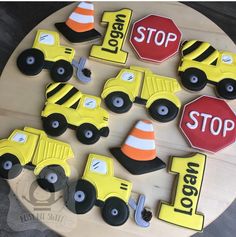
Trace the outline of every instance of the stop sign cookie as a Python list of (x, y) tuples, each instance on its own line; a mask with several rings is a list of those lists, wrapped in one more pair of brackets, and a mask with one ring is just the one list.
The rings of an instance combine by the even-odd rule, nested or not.
[(168, 18), (156, 15), (149, 15), (135, 22), (133, 25), (130, 38), (130, 42), (139, 57), (143, 60), (155, 62), (160, 63), (169, 58), (178, 52), (181, 38), (181, 32), (172, 20)]
[(235, 142), (236, 134), (236, 118), (234, 113), (227, 103), (224, 100), (208, 96), (201, 96), (195, 100), (185, 105), (183, 110), (182, 117), (180, 123), (180, 127), (182, 131), (190, 143), (192, 147), (202, 150), (208, 151), (214, 153), (226, 147)]

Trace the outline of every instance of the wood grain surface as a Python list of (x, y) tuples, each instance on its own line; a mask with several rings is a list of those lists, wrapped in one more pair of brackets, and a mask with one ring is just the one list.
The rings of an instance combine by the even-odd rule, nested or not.
[[(44, 103), (44, 90), (46, 85), (50, 80), (47, 70), (35, 77), (27, 77), (19, 73), (15, 65), (16, 56), (23, 50), (31, 46), (37, 29), (33, 29), (16, 49), (9, 60), (2, 74), (0, 82), (0, 122), (5, 125), (1, 127), (1, 137), (7, 137), (14, 128), (20, 128), (26, 125), (41, 128), (40, 113)], [(66, 236), (77, 236), (78, 232), (83, 236), (91, 236), (95, 234), (99, 236), (110, 235), (118, 236), (122, 234), (126, 236), (191, 236), (193, 231), (178, 227), (153, 218), (150, 228), (144, 230), (136, 226), (131, 218), (124, 226), (117, 228), (111, 227), (105, 224), (100, 216), (99, 209), (95, 208), (88, 214), (81, 216), (76, 216), (68, 211), (63, 205), (61, 193), (56, 193), (54, 199), (58, 200), (50, 206), (51, 210), (40, 219), (44, 224)], [(208, 19), (194, 10), (178, 3), (145, 3), (145, 9), (138, 3), (113, 3), (95, 3), (96, 15), (96, 22), (100, 20), (103, 10), (113, 10), (128, 7), (134, 10), (133, 21), (149, 14), (151, 8), (153, 13), (171, 17), (180, 28), (183, 34), (183, 39), (189, 39), (194, 38), (209, 41), (217, 48), (236, 52), (235, 45), (224, 32)], [(236, 160), (234, 156), (236, 146), (235, 144), (214, 155), (209, 155), (198, 210), (204, 213), (206, 218), (205, 226), (217, 218), (230, 204), (236, 196)], [(109, 147), (120, 145), (130, 128), (139, 119), (148, 118), (146, 111), (142, 106), (134, 105), (130, 112), (123, 115), (111, 114), (110, 122), (111, 134), (107, 139), (101, 139), (97, 144), (90, 146), (81, 145), (75, 138), (74, 131), (70, 130), (60, 137), (61, 140), (70, 142), (76, 155), (76, 159), (69, 161), (72, 168), (72, 179), (81, 176), (88, 153), (93, 152), (111, 156), (108, 151)], [(170, 201), (174, 176), (169, 174), (164, 170), (136, 177), (129, 174), (115, 161), (115, 175), (133, 182), (135, 192), (144, 192), (147, 197), (147, 205), (153, 210), (155, 214), (159, 200)], [(169, 155), (184, 156), (196, 150), (190, 148), (178, 128), (179, 117), (174, 121), (164, 125), (159, 123), (155, 123), (157, 150), (159, 157), (168, 163)], [(116, 75), (120, 68), (116, 66), (107, 65), (90, 60), (88, 64), (93, 73), (93, 82), (88, 85), (79, 84), (74, 77), (70, 82), (79, 88), (83, 92), (100, 95), (104, 82), (109, 78)], [(133, 64), (148, 67), (158, 74), (174, 77), (178, 77), (176, 70), (179, 60), (179, 55), (159, 65), (144, 63), (137, 59), (127, 41), (123, 49), (129, 51), (127, 66)], [(34, 209), (34, 205), (25, 200), (30, 196), (29, 190), (34, 180), (32, 172), (25, 170), (20, 177), (10, 182), (11, 187), (21, 202), (33, 213), (40, 215)], [(55, 29), (52, 23), (62, 21), (73, 10), (74, 5), (70, 5), (55, 13), (40, 23), (36, 28)], [(208, 86), (202, 91), (194, 94), (184, 91), (177, 94), (184, 104), (203, 94), (214, 95), (213, 87)], [(12, 228), (24, 228), (21, 222), (14, 219), (14, 205), (9, 210), (8, 220)], [(73, 45), (76, 49), (76, 57), (87, 56), (91, 45)], [(36, 197), (40, 200), (45, 200), (49, 194), (38, 188)], [(96, 23), (96, 28), (101, 32), (105, 32), (105, 28)], [(236, 110), (236, 103), (231, 101), (229, 104)], [(69, 44), (62, 36), (61, 44)], [(57, 214), (62, 218), (61, 222), (55, 220)], [(49, 217), (52, 212), (54, 216)]]

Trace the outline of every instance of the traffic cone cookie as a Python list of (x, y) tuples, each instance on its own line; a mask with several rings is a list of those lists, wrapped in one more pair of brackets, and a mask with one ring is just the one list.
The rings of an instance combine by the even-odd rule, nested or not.
[(56, 28), (71, 42), (74, 43), (78, 43), (88, 41), (90, 41), (101, 37), (100, 33), (94, 29), (94, 7), (93, 3), (85, 2), (80, 2), (73, 12), (71, 14), (66, 22), (56, 23), (55, 24)]
[(166, 164), (156, 156), (156, 152), (155, 137), (153, 125), (151, 121), (147, 120), (142, 120), (137, 122), (135, 126), (131, 131), (128, 136), (121, 148), (111, 148), (110, 150), (113, 155), (129, 172), (133, 174), (138, 175), (154, 171), (165, 168)]

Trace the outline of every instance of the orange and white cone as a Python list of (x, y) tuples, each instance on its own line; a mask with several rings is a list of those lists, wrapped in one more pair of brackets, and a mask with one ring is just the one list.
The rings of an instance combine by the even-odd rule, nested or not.
[(88, 41), (96, 39), (101, 37), (100, 33), (94, 29), (94, 7), (93, 3), (85, 2), (80, 2), (73, 12), (71, 14), (66, 22), (56, 23), (55, 24), (56, 28), (70, 41), (74, 43), (76, 43)]
[(142, 120), (137, 122), (135, 126), (131, 131), (128, 136), (121, 148), (111, 148), (110, 150), (113, 155), (130, 173), (135, 174), (142, 174), (158, 170), (166, 167), (166, 164), (156, 156), (156, 152), (155, 137), (153, 125), (151, 121), (147, 120)]

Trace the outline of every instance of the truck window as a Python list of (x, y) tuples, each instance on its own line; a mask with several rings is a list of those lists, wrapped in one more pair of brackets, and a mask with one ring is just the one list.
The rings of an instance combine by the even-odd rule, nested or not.
[(11, 140), (18, 143), (25, 143), (27, 140), (27, 135), (23, 133), (18, 132), (16, 133), (15, 134), (12, 138)]
[(44, 33), (40, 33), (39, 39), (39, 43), (47, 45), (54, 45), (54, 37), (50, 34)]
[(84, 102), (84, 106), (85, 108), (92, 109), (96, 108), (97, 102), (96, 104), (96, 100), (92, 98), (87, 98), (89, 97), (85, 98)]
[(105, 174), (103, 175), (107, 174), (107, 166), (106, 162), (103, 161), (98, 159), (93, 159), (91, 163), (90, 170), (92, 172), (98, 173), (101, 174)]
[(233, 64), (233, 59), (231, 55), (227, 55), (226, 54), (222, 55), (222, 62), (226, 64)]
[(123, 72), (121, 76), (121, 79), (125, 81), (132, 82), (134, 80), (135, 76), (135, 74), (131, 72), (127, 71), (125, 72)]

